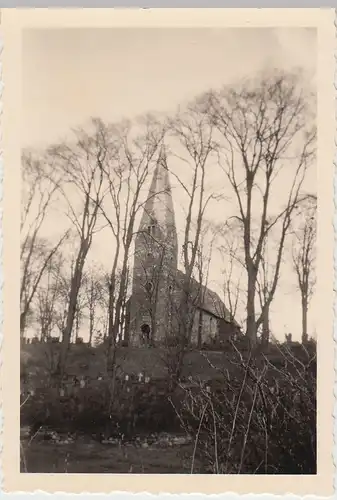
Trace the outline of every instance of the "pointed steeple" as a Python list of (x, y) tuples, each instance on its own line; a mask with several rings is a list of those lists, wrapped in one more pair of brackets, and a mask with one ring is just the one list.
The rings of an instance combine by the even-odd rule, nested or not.
[(132, 292), (130, 310), (130, 317), (129, 334), (132, 341), (139, 344), (145, 331), (150, 331), (149, 338), (154, 342), (162, 340), (166, 337), (167, 327), (171, 320), (170, 312), (172, 308), (172, 286), (177, 272), (178, 248), (176, 225), (169, 174), (164, 146), (159, 151), (157, 163), (155, 166), (147, 198), (144, 204), (139, 229), (135, 238)]
[(141, 220), (140, 227), (140, 231), (145, 231), (151, 226), (158, 226), (162, 237), (172, 239), (171, 243), (176, 244), (177, 236), (176, 231), (174, 210), (169, 173), (167, 166), (166, 155), (164, 146), (161, 146), (156, 167), (153, 176), (147, 199), (144, 206), (144, 211)]

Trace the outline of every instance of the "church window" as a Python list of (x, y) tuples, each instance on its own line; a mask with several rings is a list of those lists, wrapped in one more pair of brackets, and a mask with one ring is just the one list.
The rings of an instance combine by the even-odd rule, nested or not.
[(147, 230), (149, 235), (154, 236), (155, 232), (155, 226), (156, 225), (152, 224), (148, 226)]

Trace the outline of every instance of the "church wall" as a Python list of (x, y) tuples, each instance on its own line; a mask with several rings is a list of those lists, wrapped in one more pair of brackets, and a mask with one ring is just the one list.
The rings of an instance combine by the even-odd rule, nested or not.
[(241, 332), (239, 327), (234, 325), (234, 324), (224, 320), (221, 320), (219, 327), (219, 336), (220, 340), (225, 341), (231, 338), (234, 339), (238, 334), (239, 336)]
[(194, 316), (193, 327), (192, 326), (191, 343), (193, 345), (197, 345), (198, 341), (199, 322), (199, 310), (197, 310)]
[[(205, 342), (208, 343), (218, 335), (218, 323), (217, 318), (207, 312), (203, 310), (202, 313), (201, 343), (201, 344)], [(192, 331), (191, 342), (193, 345), (197, 345), (198, 343), (199, 324), (200, 318), (200, 311), (201, 310), (197, 309), (194, 319)]]
[(205, 315), (204, 322), (204, 326), (205, 332), (209, 339), (214, 339), (218, 334), (218, 325), (217, 318), (211, 315)]
[[(136, 240), (136, 248), (133, 275), (133, 291), (130, 312), (130, 340), (132, 344), (137, 345), (141, 344), (141, 331), (142, 325), (147, 324), (150, 326), (152, 339), (155, 343), (162, 341), (167, 334), (170, 322), (170, 287), (171, 279), (176, 263), (174, 258), (175, 252), (169, 245), (157, 247), (153, 244), (151, 246), (145, 236), (138, 236)], [(146, 284), (151, 285), (150, 290), (146, 288)]]

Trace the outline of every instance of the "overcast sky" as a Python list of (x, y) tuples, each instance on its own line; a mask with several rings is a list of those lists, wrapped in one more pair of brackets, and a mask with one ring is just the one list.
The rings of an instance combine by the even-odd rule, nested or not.
[[(41, 147), (66, 137), (70, 128), (85, 124), (92, 115), (112, 122), (149, 112), (172, 113), (178, 105), (206, 90), (239, 80), (243, 76), (251, 75), (265, 68), (303, 68), (314, 81), (316, 68), (316, 44), (315, 31), (307, 29), (263, 29), (249, 28), (227, 29), (98, 29), (28, 30), (24, 32), (22, 52), (23, 56), (23, 122), (22, 139), (24, 147)], [(283, 279), (273, 305), (272, 330), (280, 340), (286, 332), (292, 331), (296, 338), (300, 337), (301, 320), (300, 297), (294, 288), (294, 280), (288, 268), (287, 279)], [(94, 244), (94, 258), (107, 265), (110, 258), (105, 245)], [(178, 232), (184, 221), (183, 207), (179, 207), (179, 193), (174, 191)], [(219, 263), (215, 261), (210, 275), (213, 289), (219, 292)], [(314, 330), (315, 300), (313, 300), (309, 317), (309, 326)], [(309, 189), (316, 191), (316, 177), (314, 172), (309, 181)]]

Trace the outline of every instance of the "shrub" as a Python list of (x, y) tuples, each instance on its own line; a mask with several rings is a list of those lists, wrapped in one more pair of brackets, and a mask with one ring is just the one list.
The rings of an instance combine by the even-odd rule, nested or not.
[(37, 390), (33, 396), (29, 397), (21, 409), (21, 425), (31, 425), (33, 434), (40, 426), (48, 426), (58, 431), (75, 432), (108, 437), (124, 434), (130, 438), (138, 432), (150, 432), (176, 430), (180, 428), (174, 410), (162, 390), (160, 383), (142, 384), (130, 381), (128, 385), (130, 391), (126, 392), (126, 383), (118, 380), (114, 400), (110, 401), (110, 394), (107, 380), (103, 380), (98, 383), (81, 388), (70, 383), (65, 389), (65, 394), (60, 396), (60, 392), (55, 389), (48, 388), (43, 390)]
[(296, 358), (290, 350), (278, 348), (278, 365), (283, 365), (282, 370), (262, 354), (255, 357), (244, 358), (239, 351), (232, 353), (229, 362), (230, 368), (221, 374), (222, 383), (211, 384), (196, 383), (187, 389), (181, 388), (184, 392), (181, 408), (175, 407), (184, 429), (195, 438), (195, 453), (191, 458), (191, 472), (193, 472), (196, 456), (203, 465), (203, 472), (213, 473), (286, 474), (316, 474), (316, 357), (306, 351)]

